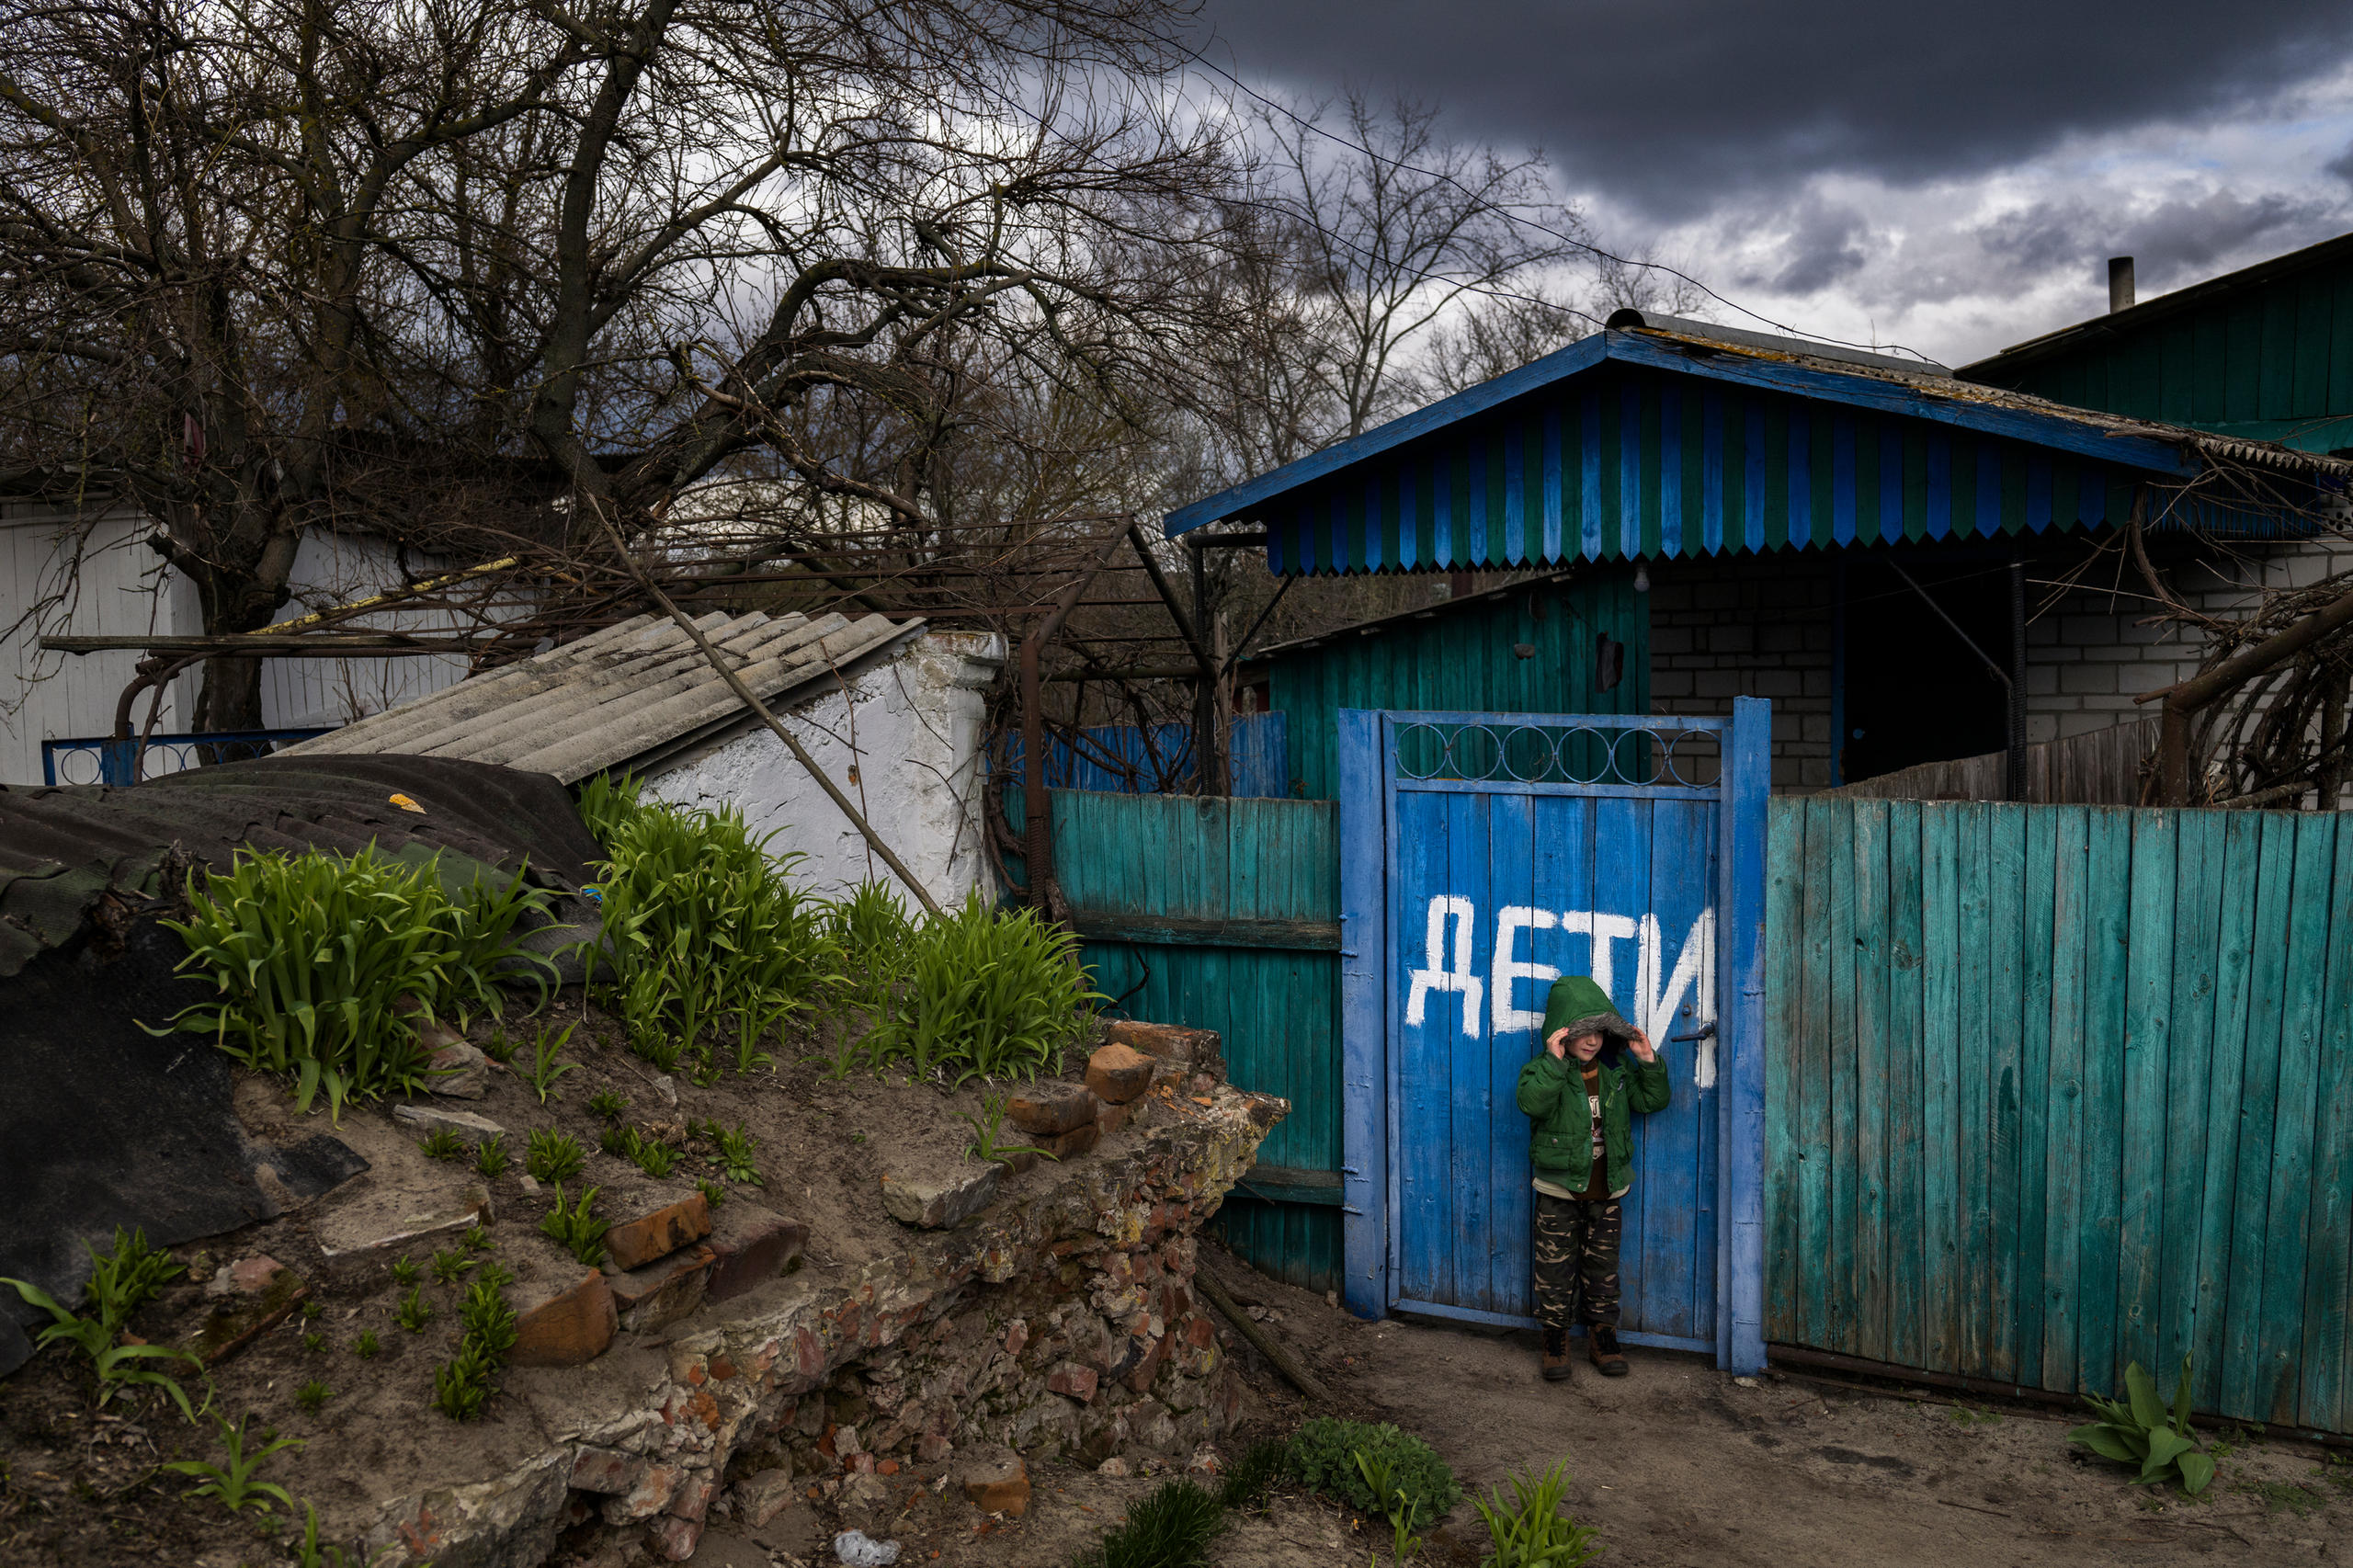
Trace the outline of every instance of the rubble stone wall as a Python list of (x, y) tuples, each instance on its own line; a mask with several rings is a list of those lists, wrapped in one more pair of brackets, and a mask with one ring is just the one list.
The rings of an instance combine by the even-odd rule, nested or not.
[(506, 1474), (390, 1503), (360, 1544), (369, 1568), (531, 1568), (546, 1560), (565, 1530), (602, 1524), (643, 1534), (657, 1558), (685, 1561), (709, 1518), (732, 1517), (764, 1526), (779, 1510), (824, 1500), (880, 1502), (901, 1470), (1003, 1451), (1064, 1451), (1092, 1461), (1136, 1449), (1179, 1457), (1228, 1430), (1237, 1416), (1241, 1389), (1192, 1286), (1198, 1231), (1245, 1169), (1287, 1102), (1217, 1085), (1198, 1098), (1165, 1085), (1143, 1100), (1144, 1132), (1128, 1151), (1050, 1168), (1058, 1180), (1029, 1182), (956, 1231), (910, 1234), (906, 1252), (858, 1271), (743, 1301), (744, 1315), (671, 1342), (665, 1371), (629, 1400), (626, 1413), (561, 1438)]

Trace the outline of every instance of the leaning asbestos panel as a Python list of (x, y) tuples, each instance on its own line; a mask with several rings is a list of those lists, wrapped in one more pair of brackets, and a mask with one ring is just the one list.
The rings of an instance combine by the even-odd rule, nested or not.
[[(665, 740), (722, 719), (742, 708), (737, 697), (714, 675), (709, 685), (647, 709), (637, 709), (597, 731), (570, 737), (550, 747), (517, 757), (511, 766), (549, 773), (567, 782), (624, 761)], [(809, 657), (765, 662), (740, 671), (744, 682), (765, 699), (822, 676), (899, 634), (902, 629), (877, 614), (819, 642)]]
[[(544, 703), (514, 704), (472, 724), (462, 736), (435, 737), (426, 755), (459, 755), (475, 760), (519, 764), (518, 759), (541, 754), (574, 739), (656, 724), (676, 700), (701, 693), (724, 693), (724, 685), (698, 648), (673, 633), (680, 652), (653, 671), (624, 681), (576, 681), (559, 689)], [(747, 677), (767, 661), (790, 657), (800, 649), (849, 625), (841, 616), (832, 616), (767, 638), (712, 639), (722, 652), (745, 660), (741, 668)], [(644, 748), (613, 752), (595, 767), (603, 767)], [(672, 728), (653, 738), (659, 741), (681, 732)]]

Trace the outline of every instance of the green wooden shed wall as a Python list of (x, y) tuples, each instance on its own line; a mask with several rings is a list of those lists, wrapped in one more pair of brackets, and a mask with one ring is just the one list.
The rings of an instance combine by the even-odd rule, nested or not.
[(1958, 371), (1963, 379), (2023, 392), (2059, 403), (2325, 452), (2353, 448), (2353, 235), (2156, 298), (2018, 347)]

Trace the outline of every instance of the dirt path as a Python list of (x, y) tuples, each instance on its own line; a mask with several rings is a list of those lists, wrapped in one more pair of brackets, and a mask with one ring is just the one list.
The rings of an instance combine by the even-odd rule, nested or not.
[[(2200, 1502), (2164, 1501), (2123, 1483), (2120, 1470), (2071, 1456), (2063, 1421), (2019, 1407), (1869, 1392), (1795, 1377), (1740, 1385), (1693, 1355), (1632, 1350), (1631, 1376), (1607, 1382), (1584, 1363), (1566, 1386), (1539, 1381), (1530, 1338), (1403, 1321), (1361, 1324), (1313, 1295), (1265, 1281), (1218, 1254), (1213, 1260), (1241, 1296), (1277, 1315), (1270, 1327), (1330, 1377), (1345, 1415), (1393, 1422), (1429, 1439), (1470, 1489), (1565, 1456), (1574, 1473), (1570, 1510), (1600, 1530), (1607, 1568), (1790, 1568), (1790, 1564), (1852, 1563), (1888, 1568), (2038, 1568), (2041, 1565), (2340, 1562), (2353, 1558), (2353, 1464), (2330, 1467), (2304, 1445), (2240, 1441), (2224, 1454), (2217, 1484)], [(961, 1568), (1059, 1568), (1158, 1480), (1106, 1478), (1051, 1464), (1037, 1464), (1037, 1501), (1024, 1521), (982, 1522), (953, 1496), (903, 1517), (914, 1559)], [(1215, 1553), (1221, 1568), (1327, 1568), (1390, 1559), (1386, 1526), (1368, 1533), (1317, 1500), (1284, 1494), (1263, 1517), (1238, 1521)], [(1472, 1568), (1484, 1547), (1484, 1531), (1467, 1500), (1430, 1538), (1424, 1561), (1437, 1568)], [(1306, 1414), (1264, 1364), (1245, 1347), (1263, 1430), (1286, 1431)]]

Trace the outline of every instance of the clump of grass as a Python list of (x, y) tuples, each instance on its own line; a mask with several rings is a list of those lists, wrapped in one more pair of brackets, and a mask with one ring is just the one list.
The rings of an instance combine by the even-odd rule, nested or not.
[(1219, 1499), (1224, 1507), (1236, 1510), (1257, 1506), (1287, 1472), (1289, 1445), (1281, 1439), (1263, 1438), (1252, 1443), (1231, 1467), (1220, 1485)]
[(460, 1237), (460, 1244), (468, 1252), (481, 1252), (494, 1249), (494, 1244), (486, 1227), (478, 1222), (467, 1228)]
[(352, 1348), (354, 1356), (362, 1360), (373, 1359), (381, 1352), (381, 1346), (378, 1335), (372, 1330), (363, 1330), (355, 1338)]
[(713, 1209), (720, 1207), (726, 1199), (726, 1189), (722, 1185), (704, 1177), (698, 1177), (695, 1184), (698, 1189), (705, 1198), (709, 1206)]
[(263, 1462), (278, 1450), (303, 1447), (301, 1440), (278, 1438), (269, 1430), (259, 1435), (260, 1447), (247, 1452), (249, 1416), (233, 1426), (217, 1415), (213, 1416), (228, 1458), (225, 1466), (194, 1460), (171, 1461), (161, 1468), (199, 1479), (199, 1484), (188, 1490), (188, 1498), (215, 1498), (233, 1514), (251, 1509), (267, 1515), (273, 1502), (291, 1509), (292, 1499), (281, 1485), (253, 1479)]
[(316, 1321), (323, 1313), (323, 1305), (315, 1297), (304, 1301), (300, 1309), (300, 1316), (305, 1321)]
[(439, 1161), (455, 1161), (464, 1153), (466, 1146), (452, 1130), (446, 1127), (436, 1127), (418, 1142), (418, 1147), (427, 1157)]
[(689, 1058), (699, 1074), (713, 1070), (713, 1043), (724, 1040), (742, 1073), (767, 1063), (758, 1042), (811, 1005), (835, 979), (834, 947), (824, 934), (821, 906), (791, 883), (797, 855), (771, 856), (733, 807), (704, 811), (640, 801), (632, 783), (600, 786), (594, 805), (582, 799), (608, 858), (598, 869), (608, 948), (589, 952), (591, 990), (627, 1022), (631, 1049), (666, 1074)]
[(188, 882), (188, 920), (164, 922), (188, 948), (181, 965), (212, 980), (215, 994), (176, 1014), (168, 1028), (208, 1036), (243, 1065), (290, 1081), (299, 1108), (306, 1111), (323, 1091), (335, 1118), (347, 1103), (425, 1088), (429, 1062), (416, 1031), (425, 1023), (477, 1010), (495, 1015), (503, 1007), (500, 973), (524, 971), (537, 974), (544, 990), (554, 966), (518, 945), (527, 912), (543, 906), (545, 898), (518, 875), (502, 891), (479, 879), (458, 899), (446, 892), (436, 866), (395, 860), (369, 847), (356, 855), (240, 850), (228, 870), (193, 870)]
[(627, 1154), (649, 1177), (661, 1178), (668, 1176), (675, 1167), (678, 1151), (659, 1139), (644, 1137), (631, 1129)]
[(765, 1181), (756, 1164), (753, 1141), (746, 1127), (741, 1124), (733, 1129), (722, 1129), (713, 1121), (709, 1126), (715, 1147), (715, 1157), (727, 1182), (764, 1187)]
[(308, 1353), (316, 1354), (324, 1350), (328, 1345), (324, 1334), (313, 1332), (304, 1335), (301, 1341), (302, 1349)]
[(555, 1187), (553, 1208), (541, 1222), (540, 1231), (566, 1248), (581, 1264), (593, 1267), (602, 1263), (604, 1253), (603, 1238), (609, 1228), (608, 1222), (595, 1218), (590, 1210), (600, 1190), (594, 1187), (585, 1188), (567, 1211), (562, 1186)]
[(517, 1053), (517, 1042), (507, 1034), (503, 1026), (494, 1029), (481, 1047), (485, 1055), (493, 1061), (502, 1065), (509, 1063)]
[(436, 1283), (453, 1283), (474, 1267), (476, 1261), (462, 1251), (452, 1249), (436, 1252), (432, 1259), (431, 1273)]
[(543, 1129), (532, 1131), (529, 1139), (525, 1163), (527, 1172), (540, 1182), (556, 1183), (576, 1176), (585, 1167), (585, 1153), (576, 1139), (564, 1132)]
[(1484, 1560), (1489, 1568), (1581, 1568), (1602, 1554), (1595, 1529), (1559, 1514), (1570, 1476), (1563, 1460), (1533, 1479), (1516, 1473), (1506, 1477), (1514, 1496), (1507, 1502), (1500, 1486), (1494, 1489), (1487, 1499), (1472, 1499), (1489, 1532), (1494, 1551)]
[(503, 1176), (511, 1162), (505, 1146), (503, 1133), (486, 1138), (475, 1150), (474, 1166), (477, 1172), (486, 1179), (494, 1180)]
[[(1414, 1517), (1435, 1520), (1449, 1513), (1461, 1495), (1450, 1469), (1427, 1443), (1390, 1424), (1370, 1424), (1321, 1416), (1303, 1425), (1291, 1441), (1290, 1471), (1305, 1486), (1361, 1513), (1389, 1517), (1396, 1492), (1404, 1493)], [(1385, 1474), (1384, 1494), (1377, 1496), (1358, 1459), (1367, 1455)]]
[(322, 1381), (313, 1379), (304, 1382), (296, 1392), (296, 1402), (306, 1413), (316, 1415), (334, 1395), (328, 1385)]
[(618, 1123), (628, 1110), (628, 1101), (621, 1096), (609, 1088), (594, 1094), (588, 1101), (589, 1110), (608, 1123)]
[(85, 1241), (84, 1244), (94, 1264), (86, 1290), (99, 1321), (110, 1332), (119, 1332), (141, 1305), (156, 1297), (169, 1281), (185, 1274), (185, 1269), (168, 1252), (149, 1245), (142, 1229), (127, 1232), (118, 1225), (110, 1250), (103, 1254)]
[(395, 1313), (395, 1322), (404, 1329), (412, 1334), (420, 1334), (436, 1314), (435, 1309), (423, 1298), (421, 1287), (412, 1286), (403, 1299)]
[(403, 1286), (413, 1286), (421, 1276), (421, 1267), (410, 1257), (404, 1255), (394, 1260), (391, 1267), (390, 1271), (395, 1282)]
[(637, 1138), (634, 1129), (618, 1126), (605, 1128), (598, 1135), (598, 1146), (605, 1154), (617, 1158), (631, 1158)]
[(459, 1309), (462, 1329), (459, 1351), (452, 1360), (436, 1370), (435, 1405), (452, 1420), (472, 1420), (496, 1391), (493, 1380), (515, 1345), (517, 1330), (517, 1315), (503, 1295), (503, 1281), (485, 1278), (473, 1283)]
[(1164, 1484), (1129, 1509), (1126, 1522), (1076, 1561), (1080, 1568), (1200, 1568), (1209, 1562), (1209, 1551), (1225, 1527), (1225, 1511), (1217, 1497), (1191, 1480), (1174, 1480)]
[(956, 1086), (976, 1078), (1030, 1078), (1056, 1062), (1090, 1024), (1092, 1005), (1104, 997), (1091, 988), (1078, 958), (1078, 937), (1025, 910), (1001, 915), (974, 890), (961, 907), (917, 926), (906, 951), (903, 977), (882, 999), (873, 1026), (860, 1046), (876, 1071), (901, 1065), (918, 1080), (937, 1074)]

